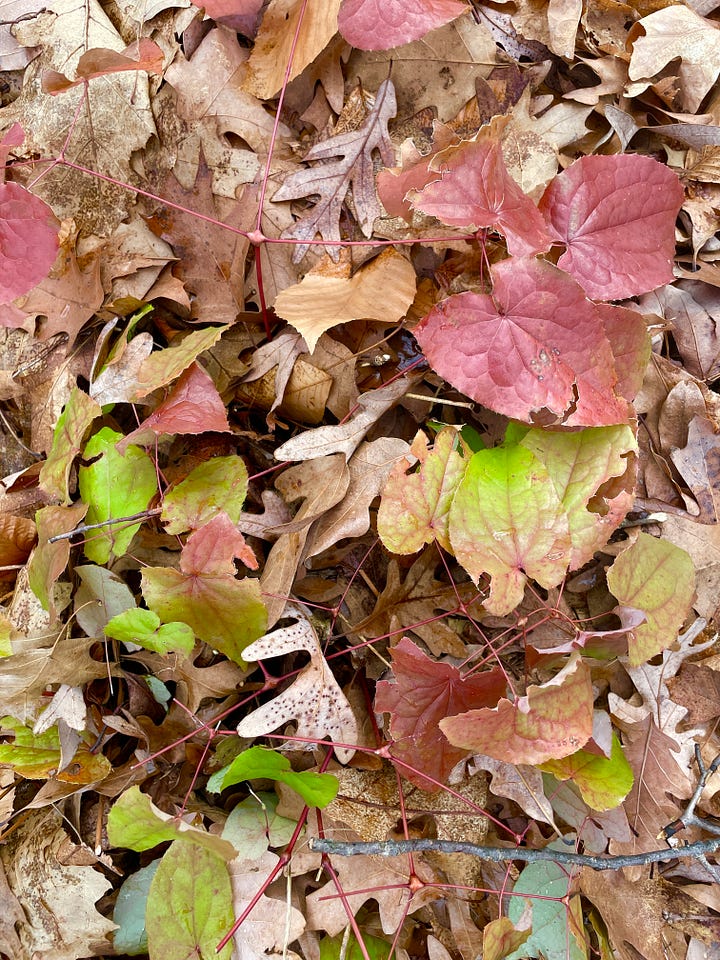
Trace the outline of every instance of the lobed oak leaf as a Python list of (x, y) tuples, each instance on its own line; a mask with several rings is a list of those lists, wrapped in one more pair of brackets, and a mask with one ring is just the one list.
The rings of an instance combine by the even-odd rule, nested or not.
[(419, 432), (409, 451), (419, 460), (419, 471), (408, 474), (408, 460), (404, 458), (395, 465), (383, 489), (377, 520), (378, 533), (386, 548), (397, 554), (413, 554), (435, 539), (446, 550), (451, 551), (448, 529), (448, 521), (451, 502), (468, 462), (462, 454), (467, 454), (457, 431), (452, 427), (446, 427), (437, 435), (432, 450), (428, 449), (427, 437)]
[(467, 12), (466, 5), (456, 0), (370, 0), (343, 0), (338, 15), (338, 30), (347, 42), (361, 50), (386, 50), (421, 38), (430, 31), (442, 26)]
[(552, 237), (542, 216), (533, 202), (509, 174), (505, 165), (500, 142), (489, 137), (482, 131), (472, 140), (466, 140), (448, 147), (433, 157), (429, 168), (438, 172), (438, 178), (409, 198), (415, 208), (440, 220), (446, 224), (475, 230), (495, 226), (506, 238), (509, 252), (515, 256), (524, 256), (548, 250), (552, 242)]
[[(457, 667), (430, 659), (407, 637), (403, 637), (391, 651), (395, 682), (380, 681), (376, 686), (375, 710), (390, 713), (390, 732), (394, 740), (392, 753), (416, 769), (403, 771), (403, 775), (423, 790), (430, 792), (438, 791), (453, 768), (466, 754), (466, 750), (453, 745), (440, 734), (438, 726), (441, 719), (471, 708), (494, 706), (506, 690), (506, 679), (502, 670), (497, 668), (465, 678)], [(423, 772), (440, 783), (434, 783), (422, 776)]]
[[(395, 91), (391, 80), (385, 80), (378, 88), (373, 107), (363, 123), (357, 130), (337, 135), (313, 147), (305, 156), (305, 162), (325, 161), (320, 165), (292, 174), (274, 195), (272, 201), (291, 200), (319, 194), (319, 199), (310, 212), (282, 233), (282, 238), (302, 241), (313, 240), (318, 232), (324, 241), (340, 241), (339, 217), (348, 189), (352, 186), (354, 207), (361, 230), (367, 238), (371, 235), (375, 218), (383, 214), (376, 194), (373, 153), (378, 150), (385, 166), (394, 164), (394, 151), (388, 129), (388, 121), (396, 115)], [(292, 259), (297, 263), (305, 255), (309, 244), (299, 242)], [(328, 247), (328, 251), (333, 257), (337, 257), (337, 247)]]
[(675, 251), (675, 221), (685, 194), (677, 175), (667, 167), (649, 157), (619, 154), (610, 156), (582, 156), (554, 179), (544, 193), (539, 206), (556, 238), (567, 246), (557, 264), (580, 283), (591, 298), (598, 300), (612, 300), (644, 293), (671, 281), (673, 277), (672, 265)]
[(458, 715), (440, 719), (439, 726), (451, 744), (510, 763), (536, 764), (569, 756), (584, 746), (592, 734), (593, 714), (593, 694), (589, 668), (574, 654), (567, 665), (551, 680), (540, 686), (528, 686), (526, 695), (513, 700), (501, 699), (495, 708), (474, 709)]
[(302, 335), (310, 352), (314, 351), (318, 341), (324, 332), (337, 325), (357, 319), (375, 319), (390, 323), (401, 319), (414, 301), (416, 289), (416, 273), (410, 262), (390, 247), (350, 277), (349, 268), (339, 272), (326, 257), (297, 284), (281, 291), (275, 301), (274, 308), (277, 315), (291, 323)]
[(691, 558), (685, 551), (666, 540), (641, 533), (635, 542), (616, 558), (607, 575), (608, 587), (622, 606), (638, 609), (646, 614), (646, 622), (636, 627), (628, 636), (628, 658), (631, 666), (637, 666), (652, 658), (677, 640), (678, 632), (690, 611), (695, 592), (695, 571)]
[(58, 251), (58, 238), (59, 224), (51, 208), (42, 200), (32, 194), (22, 186), (13, 182), (0, 183), (0, 302), (7, 302), (27, 293), (47, 276), (55, 261)]
[(559, 422), (574, 426), (597, 426), (625, 422), (629, 414), (627, 402), (616, 391), (617, 378), (611, 349), (597, 306), (587, 299), (580, 285), (565, 273), (544, 260), (510, 258), (492, 266), (493, 295), (464, 292), (439, 303), (415, 328), (414, 334), (433, 369), (469, 397), (506, 416), (530, 422), (542, 410)]
[[(244, 717), (237, 729), (240, 736), (252, 738), (262, 736), (293, 720), (298, 722), (297, 732), (300, 736), (320, 741), (329, 736), (332, 741), (348, 744), (358, 741), (358, 724), (348, 701), (338, 684), (323, 655), (314, 627), (303, 608), (288, 604), (286, 615), (295, 617), (296, 622), (265, 635), (245, 649), (244, 657), (251, 661), (278, 656), (304, 649), (310, 654), (310, 663), (300, 671), (288, 688)], [(354, 754), (354, 748), (345, 746), (335, 746), (335, 754), (342, 764), (348, 762)]]

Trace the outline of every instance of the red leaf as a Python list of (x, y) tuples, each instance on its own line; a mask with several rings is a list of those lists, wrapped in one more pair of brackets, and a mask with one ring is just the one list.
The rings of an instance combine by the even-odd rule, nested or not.
[(528, 686), (527, 696), (519, 697), (513, 702), (503, 698), (495, 709), (475, 709), (457, 716), (450, 716), (438, 721), (442, 731), (454, 745), (506, 762), (517, 764), (536, 764), (569, 756), (584, 746), (592, 733), (593, 711), (593, 695), (589, 668), (576, 655), (557, 676), (541, 686)]
[(673, 279), (672, 264), (675, 248), (674, 224), (683, 199), (683, 189), (676, 175), (665, 166), (650, 158), (637, 155), (583, 156), (555, 178), (547, 188), (539, 206), (555, 234), (568, 247), (557, 263), (582, 284), (590, 297), (600, 300), (620, 299), (649, 291)]
[[(506, 689), (505, 676), (499, 668), (464, 679), (456, 666), (431, 660), (406, 636), (391, 650), (396, 683), (381, 681), (376, 686), (375, 710), (390, 713), (390, 731), (396, 742), (392, 754), (441, 783), (445, 782), (450, 771), (466, 754), (466, 749), (451, 745), (438, 729), (440, 719), (472, 707), (495, 705)], [(422, 789), (431, 792), (441, 788), (423, 777), (404, 770), (403, 775)]]
[(493, 295), (464, 292), (439, 303), (413, 331), (433, 369), (469, 397), (502, 414), (530, 422), (536, 412), (546, 408), (559, 421), (571, 426), (600, 426), (624, 422), (628, 415), (627, 403), (615, 393), (614, 359), (597, 306), (586, 298), (581, 287), (564, 272), (542, 260), (509, 258), (493, 266)]
[(137, 428), (122, 441), (118, 448), (121, 452), (129, 443), (142, 444), (149, 442), (155, 435), (172, 434), (198, 434), (211, 431), (224, 432), (229, 430), (225, 406), (211, 378), (197, 363), (193, 363), (179, 378), (165, 401)]
[(468, 11), (466, 5), (455, 0), (343, 0), (338, 17), (338, 29), (346, 41), (359, 49), (368, 50), (384, 50), (419, 39), (430, 32)]
[(263, 6), (263, 0), (193, 0), (195, 6), (204, 10), (209, 17), (230, 27), (246, 36), (254, 36), (256, 32), (260, 13)]
[(58, 223), (50, 207), (17, 183), (0, 183), (0, 302), (4, 303), (27, 293), (47, 276), (56, 258), (58, 247)]
[(484, 227), (496, 227), (506, 238), (509, 252), (517, 257), (547, 250), (553, 240), (538, 209), (507, 171), (499, 142), (480, 133), (477, 138), (446, 148), (433, 159), (431, 167), (439, 172), (442, 178), (425, 186), (421, 192), (411, 197), (414, 206), (425, 213), (436, 217), (445, 224), (476, 229)]
[(196, 531), (191, 534), (181, 554), (180, 567), (183, 574), (189, 577), (205, 575), (219, 577), (228, 576), (233, 578), (235, 574), (234, 559), (240, 559), (246, 566), (257, 570), (258, 564), (251, 548), (247, 545), (243, 536), (224, 511)]

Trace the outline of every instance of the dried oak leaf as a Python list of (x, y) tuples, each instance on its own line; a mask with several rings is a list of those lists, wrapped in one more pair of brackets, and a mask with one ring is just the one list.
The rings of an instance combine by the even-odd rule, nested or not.
[(499, 667), (464, 679), (458, 667), (430, 659), (407, 637), (403, 637), (391, 652), (395, 682), (380, 681), (376, 688), (375, 709), (390, 714), (390, 732), (394, 740), (392, 754), (414, 768), (401, 770), (404, 776), (425, 791), (432, 792), (441, 789), (453, 767), (466, 755), (466, 750), (452, 745), (440, 732), (438, 725), (441, 719), (472, 708), (494, 707), (506, 691), (506, 677)]
[(466, 5), (454, 0), (378, 0), (343, 0), (338, 15), (338, 29), (346, 41), (361, 50), (386, 50), (422, 38), (425, 34), (466, 13), (468, 9)]
[[(310, 663), (302, 669), (287, 689), (243, 718), (237, 729), (240, 736), (252, 738), (262, 736), (293, 720), (297, 721), (297, 735), (319, 741), (328, 736), (334, 743), (353, 744), (358, 739), (358, 725), (347, 698), (339, 686), (323, 655), (314, 627), (303, 608), (289, 604), (285, 614), (296, 618), (296, 622), (267, 634), (243, 650), (244, 659), (252, 661), (304, 650), (310, 654)], [(355, 754), (352, 746), (335, 746), (335, 752), (338, 759), (345, 764)]]
[[(348, 189), (352, 186), (354, 207), (363, 235), (370, 237), (375, 218), (382, 215), (382, 209), (377, 198), (374, 176), (373, 154), (377, 149), (385, 166), (393, 166), (395, 156), (388, 130), (388, 122), (396, 113), (395, 91), (391, 80), (386, 80), (379, 86), (373, 107), (362, 125), (356, 130), (340, 134), (312, 148), (305, 157), (305, 162), (326, 161), (321, 164), (292, 174), (273, 197), (273, 201), (290, 200), (319, 195), (319, 199), (310, 211), (282, 234), (283, 238), (302, 241), (313, 240), (318, 232), (324, 241), (340, 241), (339, 217)], [(300, 242), (297, 246), (292, 260), (297, 263), (307, 251), (309, 244)], [(328, 252), (335, 258), (338, 254), (338, 247), (329, 247)]]

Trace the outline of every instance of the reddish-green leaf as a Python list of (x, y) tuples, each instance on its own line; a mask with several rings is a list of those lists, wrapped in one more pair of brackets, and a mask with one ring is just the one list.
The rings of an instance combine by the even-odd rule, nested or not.
[(247, 491), (248, 474), (243, 460), (238, 456), (216, 457), (197, 466), (192, 472), (165, 495), (161, 517), (168, 533), (176, 534), (201, 527), (222, 511), (236, 524), (239, 519)]
[(625, 422), (629, 414), (627, 402), (614, 390), (617, 380), (612, 353), (597, 306), (586, 298), (583, 290), (570, 276), (547, 262), (530, 258), (510, 258), (492, 266), (493, 295), (463, 292), (438, 303), (413, 331), (433, 369), (466, 395), (501, 414), (529, 422), (542, 411), (544, 423), (549, 415), (555, 420), (573, 426), (598, 426)]
[(84, 437), (93, 420), (102, 413), (100, 406), (85, 393), (76, 387), (72, 391), (63, 411), (58, 419), (54, 432), (52, 448), (40, 472), (39, 485), (49, 497), (58, 499), (65, 505), (69, 505), (68, 481), (73, 460), (80, 453)]
[(52, 210), (44, 201), (30, 193), (22, 186), (13, 182), (0, 183), (0, 302), (8, 302), (28, 292), (47, 276), (57, 256), (59, 224)]
[(655, 538), (647, 534), (640, 534), (635, 542), (618, 556), (608, 572), (607, 581), (611, 592), (623, 606), (639, 609), (646, 614), (646, 622), (637, 627), (628, 637), (628, 653), (631, 666), (642, 664), (676, 641), (679, 630), (690, 611), (695, 592), (695, 572), (691, 558), (685, 551), (666, 540)]
[(540, 686), (529, 686), (525, 695), (512, 702), (503, 698), (495, 709), (476, 709), (439, 720), (440, 728), (452, 744), (506, 762), (517, 764), (537, 764), (571, 755), (583, 746), (592, 734), (593, 710), (593, 695), (589, 668), (576, 655), (552, 680)]
[(431, 451), (424, 434), (418, 434), (410, 450), (420, 463), (419, 471), (408, 474), (408, 462), (404, 458), (395, 465), (384, 487), (377, 519), (378, 532), (385, 546), (394, 553), (409, 554), (417, 552), (425, 544), (436, 540), (447, 550), (451, 550), (448, 534), (448, 516), (452, 499), (468, 462), (463, 456), (463, 445), (458, 433), (453, 427), (448, 427), (439, 432)]
[(495, 705), (506, 690), (505, 674), (498, 668), (464, 679), (457, 667), (429, 659), (408, 637), (403, 637), (391, 651), (395, 682), (380, 681), (376, 688), (375, 709), (390, 714), (390, 731), (395, 742), (391, 753), (417, 769), (418, 773), (403, 769), (402, 774), (425, 791), (432, 792), (441, 788), (421, 775), (425, 773), (443, 784), (451, 770), (466, 753), (465, 749), (454, 746), (440, 733), (438, 725), (443, 718), (474, 707)]
[(184, 622), (192, 629), (196, 636), (238, 663), (243, 665), (242, 650), (265, 632), (267, 625), (266, 609), (261, 599), (259, 581), (250, 579), (236, 580), (233, 559), (247, 549), (241, 536), (225, 515), (220, 515), (191, 536), (182, 553), (179, 571), (171, 568), (145, 568), (142, 577), (143, 595), (149, 608), (157, 614), (163, 623)]
[(211, 347), (219, 340), (226, 328), (219, 326), (192, 331), (178, 344), (153, 353), (142, 362), (137, 379), (137, 385), (132, 396), (133, 401), (139, 401), (155, 390), (170, 383), (181, 375), (196, 359), (200, 354)]
[(550, 183), (539, 205), (557, 238), (566, 244), (566, 250), (558, 264), (579, 281), (592, 299), (600, 300), (618, 299), (646, 292), (673, 280), (672, 264), (675, 251), (675, 221), (685, 194), (676, 173), (648, 156), (616, 154), (609, 156), (585, 156), (577, 160)]
[(414, 207), (450, 225), (464, 227), (474, 230), (486, 227), (495, 227), (506, 237), (508, 249), (513, 256), (523, 256), (550, 249), (552, 237), (537, 207), (510, 175), (506, 169), (499, 140), (491, 139), (483, 131), (475, 138), (447, 147), (433, 158), (429, 168), (438, 171), (438, 178), (410, 197)]
[(610, 758), (582, 749), (568, 757), (549, 761), (542, 765), (542, 770), (552, 774), (559, 780), (571, 779), (577, 786), (584, 800), (593, 810), (602, 811), (614, 809), (626, 798), (632, 787), (634, 779), (632, 769), (624, 755), (618, 737), (612, 733), (612, 752)]

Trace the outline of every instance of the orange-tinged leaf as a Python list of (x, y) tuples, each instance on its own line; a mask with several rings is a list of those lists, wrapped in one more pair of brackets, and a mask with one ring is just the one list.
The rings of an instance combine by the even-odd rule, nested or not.
[(314, 350), (321, 335), (333, 326), (357, 319), (375, 319), (390, 323), (402, 318), (414, 300), (416, 289), (416, 273), (409, 261), (391, 248), (385, 251), (350, 277), (349, 268), (340, 272), (327, 257), (298, 283), (281, 291), (274, 304), (276, 314), (291, 323), (302, 335), (310, 351)]
[(573, 656), (569, 662), (553, 679), (542, 685), (528, 687), (526, 695), (512, 702), (503, 698), (495, 709), (479, 709), (439, 720), (440, 728), (452, 744), (505, 762), (534, 764), (569, 756), (581, 748), (592, 734), (593, 712), (593, 694), (589, 669), (578, 656)]
[(464, 679), (458, 667), (429, 659), (408, 637), (403, 637), (391, 651), (395, 682), (380, 681), (376, 687), (375, 710), (390, 713), (390, 731), (395, 741), (391, 753), (417, 769), (417, 773), (403, 769), (402, 774), (425, 791), (432, 792), (441, 788), (421, 775), (425, 773), (443, 784), (453, 767), (464, 757), (466, 750), (452, 745), (439, 733), (438, 724), (441, 719), (472, 706), (494, 706), (506, 690), (505, 674), (498, 668)]
[(49, 506), (41, 509), (35, 514), (38, 534), (38, 544), (33, 553), (28, 564), (28, 580), (31, 589), (43, 607), (54, 618), (56, 613), (53, 601), (53, 585), (66, 568), (70, 554), (70, 539), (64, 539), (51, 544), (47, 541), (58, 534), (70, 532), (81, 522), (87, 512), (88, 506), (82, 503), (77, 503), (69, 507)]
[(80, 56), (75, 68), (76, 80), (70, 80), (64, 75), (53, 70), (45, 70), (42, 74), (42, 91), (55, 95), (88, 80), (114, 73), (140, 70), (158, 75), (162, 73), (164, 59), (162, 51), (153, 41), (145, 37), (133, 42), (122, 52), (104, 48), (95, 48), (88, 50)]
[(413, 554), (425, 544), (437, 540), (446, 550), (451, 551), (448, 529), (448, 521), (451, 502), (469, 461), (463, 457), (463, 446), (458, 433), (453, 427), (446, 427), (437, 436), (431, 451), (424, 434), (418, 434), (410, 451), (419, 461), (419, 471), (408, 474), (408, 461), (404, 458), (396, 464), (385, 485), (377, 517), (378, 533), (387, 549), (397, 554)]
[[(0, 567), (22, 564), (26, 561), (35, 542), (37, 537), (35, 524), (32, 520), (10, 514), (2, 514), (0, 518)], [(0, 572), (0, 579), (14, 579), (16, 571), (9, 570)]]
[(139, 401), (155, 390), (170, 383), (182, 374), (196, 359), (200, 354), (215, 344), (220, 338), (227, 327), (210, 327), (191, 332), (178, 344), (153, 353), (143, 361), (138, 374), (137, 385), (132, 395), (132, 400)]
[(519, 931), (508, 917), (501, 917), (486, 924), (483, 930), (483, 960), (501, 960), (517, 950), (527, 941), (531, 934), (531, 928)]
[(616, 558), (607, 575), (608, 587), (622, 606), (638, 609), (646, 614), (646, 622), (635, 628), (628, 636), (628, 654), (631, 667), (642, 664), (676, 641), (679, 630), (689, 613), (695, 593), (695, 573), (692, 560), (685, 551), (666, 540), (641, 533), (636, 541)]

